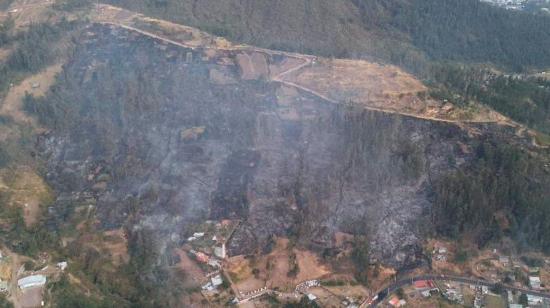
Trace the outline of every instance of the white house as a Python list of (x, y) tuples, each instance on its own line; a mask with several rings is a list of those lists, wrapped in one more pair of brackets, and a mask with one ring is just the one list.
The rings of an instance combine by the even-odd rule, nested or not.
[(221, 244), (223, 245), (220, 247), (215, 247), (214, 250), (214, 255), (219, 258), (221, 259), (225, 259), (226, 257), (226, 249), (225, 244)]
[(541, 297), (527, 294), (528, 302), (529, 306), (531, 306), (538, 305), (543, 303), (543, 298)]
[(529, 279), (529, 283), (531, 287), (531, 288), (536, 289), (540, 289), (541, 285), (540, 277), (532, 276), (530, 276)]
[(28, 276), (18, 280), (18, 284), (19, 288), (24, 289), (44, 285), (46, 282), (46, 277), (42, 275), (31, 275), (33, 276)]
[(68, 264), (66, 261), (62, 261), (62, 262), (57, 263), (57, 267), (62, 271), (63, 271), (67, 268)]
[(221, 276), (222, 275), (217, 275), (211, 278), (211, 282), (214, 287), (217, 287), (223, 284), (223, 280)]

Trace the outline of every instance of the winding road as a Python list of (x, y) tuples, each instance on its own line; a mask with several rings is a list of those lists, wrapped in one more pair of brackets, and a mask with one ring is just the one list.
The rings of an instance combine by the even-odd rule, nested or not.
[[(300, 60), (302, 63), (286, 70), (271, 78), (271, 81), (283, 84), (290, 87), (303, 91), (319, 98), (324, 101), (334, 104), (340, 104), (341, 102), (331, 98), (317, 91), (291, 81), (286, 80), (285, 77), (306, 67), (312, 65), (317, 58), (316, 56), (283, 51), (273, 50), (246, 45), (239, 45), (227, 47), (200, 46), (193, 44), (188, 44), (184, 42), (176, 41), (167, 38), (123, 23), (118, 21), (112, 21), (100, 20), (101, 16), (100, 14), (96, 23), (107, 25), (116, 26), (127, 30), (136, 32), (164, 42), (173, 45), (194, 50), (197, 49), (209, 49), (230, 51), (257, 52), (272, 56), (279, 55)], [(508, 119), (506, 122), (498, 120), (470, 120), (464, 119), (460, 120), (456, 120), (427, 116), (365, 105), (360, 106), (368, 110), (390, 114), (397, 114), (402, 116), (425, 120), (449, 123), (498, 123), (513, 126), (518, 126), (520, 125)], [(100, 7), (112, 7), (108, 5), (100, 4)], [(102, 10), (98, 9), (99, 13)]]

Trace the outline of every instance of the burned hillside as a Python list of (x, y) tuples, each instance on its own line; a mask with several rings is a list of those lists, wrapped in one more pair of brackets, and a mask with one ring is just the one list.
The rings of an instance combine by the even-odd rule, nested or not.
[[(74, 54), (45, 99), (28, 98), (26, 104), (51, 130), (40, 138), (41, 155), (48, 161), (48, 179), (60, 196), (52, 211), (61, 210), (68, 200), (93, 199), (97, 209), (97, 219), (104, 229), (124, 227), (131, 232), (143, 229), (155, 231), (160, 255), (169, 253), (164, 249), (182, 244), (190, 226), (198, 221), (228, 218), (242, 221), (229, 243), (229, 254), (252, 254), (265, 251), (273, 235), (295, 237), (301, 246), (319, 250), (333, 248), (333, 237), (336, 232), (368, 235), (373, 259), (399, 267), (417, 262), (420, 239), (432, 229), (433, 183), (443, 176), (467, 165), (476, 157), (469, 145), (489, 136), (511, 135), (514, 131), (494, 124), (470, 124), (465, 128), (446, 122), (424, 120), (409, 116), (367, 110), (352, 104), (336, 104), (287, 85), (268, 81), (265, 75), (287, 61), (284, 55), (271, 55), (248, 50), (216, 50), (178, 46), (122, 28), (96, 24), (85, 30)], [(247, 69), (242, 64), (242, 57), (257, 58), (264, 70)]]

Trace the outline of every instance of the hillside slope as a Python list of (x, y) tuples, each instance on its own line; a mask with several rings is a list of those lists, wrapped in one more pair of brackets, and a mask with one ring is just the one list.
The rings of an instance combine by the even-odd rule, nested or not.
[(379, 0), (329, 1), (324, 0), (306, 1), (283, 0), (275, 2), (250, 0), (246, 1), (228, 0), (220, 1), (208, 0), (160, 1), (138, 0), (109, 0), (108, 2), (147, 14), (198, 27), (239, 41), (270, 48), (287, 49), (308, 53), (341, 57), (361, 57), (372, 56), (419, 71), (425, 69), (426, 60), (457, 60), (471, 62), (491, 62), (497, 65), (514, 69), (550, 66), (550, 17), (500, 9), (476, 0), (399, 0), (383, 1)]

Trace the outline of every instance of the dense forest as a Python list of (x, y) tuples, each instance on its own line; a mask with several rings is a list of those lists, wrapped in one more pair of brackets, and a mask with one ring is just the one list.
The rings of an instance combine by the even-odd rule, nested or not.
[(538, 77), (527, 77), (519, 75), (507, 75), (497, 74), (488, 69), (481, 67), (445, 64), (445, 65), (434, 66), (433, 77), (435, 84), (432, 95), (441, 99), (446, 99), (458, 105), (465, 105), (475, 101), (480, 102), (494, 109), (518, 122), (550, 135), (550, 80)]
[(550, 253), (550, 190), (550, 176), (544, 166), (544, 161), (520, 149), (506, 144), (487, 140), (479, 143), (476, 148), (475, 157), (470, 166), (447, 175), (435, 184), (434, 206), (432, 219), (435, 227), (440, 234), (454, 238), (466, 232), (478, 233), (478, 243), (481, 245), (506, 235), (516, 239), (520, 248), (535, 247)]

